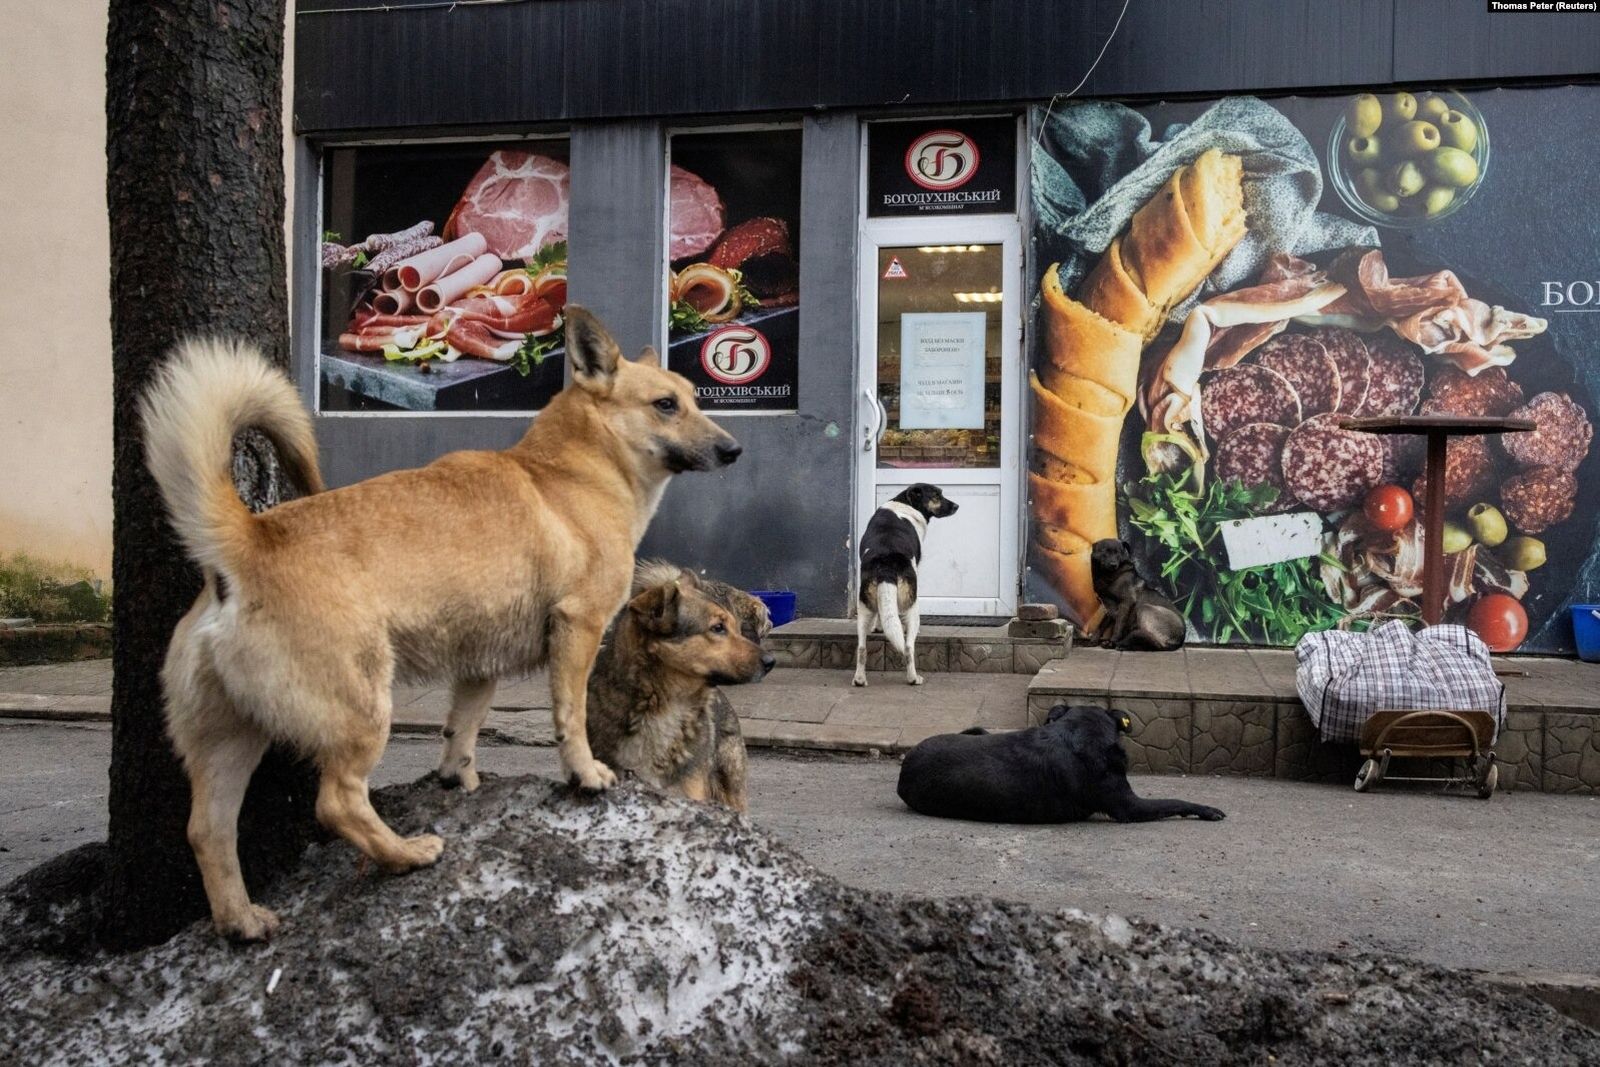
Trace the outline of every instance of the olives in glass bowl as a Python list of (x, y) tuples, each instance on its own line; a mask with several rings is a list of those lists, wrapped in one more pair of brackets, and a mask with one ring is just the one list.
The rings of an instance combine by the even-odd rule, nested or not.
[(1482, 183), (1489, 161), (1489, 136), (1481, 114), (1463, 95), (1450, 90), (1416, 93), (1363, 94), (1350, 99), (1331, 132), (1327, 152), (1329, 181), (1350, 210), (1363, 220), (1380, 226), (1402, 228), (1424, 225), (1447, 217), (1468, 201)]

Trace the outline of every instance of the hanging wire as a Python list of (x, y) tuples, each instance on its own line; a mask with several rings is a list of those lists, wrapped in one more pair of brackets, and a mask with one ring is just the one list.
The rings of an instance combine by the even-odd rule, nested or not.
[(1132, 0), (1123, 0), (1122, 7), (1110, 33), (1093, 62), (1077, 84), (1069, 92), (1053, 94), (1047, 108), (1036, 135), (1034, 146), (1036, 148), (1040, 145), (1052, 111), (1057, 101), (1073, 97), (1087, 82), (1097, 68), (1119, 31), (1130, 4)]

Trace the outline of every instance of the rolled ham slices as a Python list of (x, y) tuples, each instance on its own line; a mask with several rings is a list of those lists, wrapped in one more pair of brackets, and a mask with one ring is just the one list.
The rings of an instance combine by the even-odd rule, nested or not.
[(453, 302), (473, 288), (488, 283), (500, 273), (502, 264), (498, 256), (491, 253), (483, 253), (466, 265), (443, 276), (416, 291), (415, 303), (419, 311), (431, 313)]

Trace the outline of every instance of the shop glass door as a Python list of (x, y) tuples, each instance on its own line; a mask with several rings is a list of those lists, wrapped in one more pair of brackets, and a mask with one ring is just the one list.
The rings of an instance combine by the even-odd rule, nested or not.
[(877, 508), (917, 481), (937, 484), (960, 506), (956, 515), (931, 522), (919, 571), (919, 601), (923, 615), (1008, 616), (1015, 610), (1019, 585), (1020, 377), (1020, 251), (1015, 220), (918, 220), (874, 223), (869, 229), (862, 256), (862, 364), (860, 371), (858, 534)]

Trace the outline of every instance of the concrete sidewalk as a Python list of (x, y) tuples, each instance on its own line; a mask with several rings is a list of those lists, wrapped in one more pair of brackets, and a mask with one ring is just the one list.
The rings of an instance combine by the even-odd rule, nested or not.
[[(1025, 727), (1028, 675), (931, 673), (925, 686), (907, 686), (900, 671), (871, 673), (867, 689), (854, 688), (849, 670), (806, 670), (778, 668), (761, 683), (725, 689), (740, 717), (749, 745), (888, 752), (906, 749), (928, 736), (979, 725), (991, 728)], [(109, 659), (0, 670), (0, 718), (64, 721), (109, 721), (111, 678)], [(498, 687), (486, 729), (490, 737), (525, 744), (552, 743), (549, 688), (543, 674), (531, 678), (505, 681)], [(396, 687), (394, 694), (394, 731), (398, 734), (435, 734), (443, 725), (450, 703), (448, 687)]]

